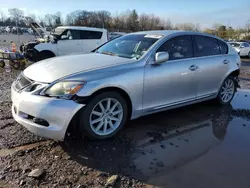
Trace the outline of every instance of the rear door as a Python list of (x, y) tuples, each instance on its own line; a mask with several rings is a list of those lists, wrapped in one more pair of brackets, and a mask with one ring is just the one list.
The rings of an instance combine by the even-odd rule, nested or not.
[(59, 40), (58, 40), (57, 44), (58, 54), (61, 55), (65, 55), (77, 53), (82, 53), (83, 49), (83, 47), (81, 43), (80, 34), (80, 30), (67, 29), (69, 30), (65, 30), (62, 35), (67, 36), (67, 38)]
[(80, 34), (82, 49), (83, 53), (89, 53), (93, 50), (95, 49), (102, 44), (101, 41), (101, 37), (102, 39), (103, 32), (99, 31), (83, 30), (82, 31), (81, 29)]
[(198, 66), (197, 73), (198, 77), (197, 92), (197, 99), (211, 96), (217, 93), (220, 87), (221, 82), (225, 79), (229, 69), (229, 65), (231, 60), (228, 54), (228, 48), (227, 44), (222, 41), (218, 40), (214, 38), (200, 35), (193, 36), (194, 46), (194, 54), (196, 58), (196, 65)]

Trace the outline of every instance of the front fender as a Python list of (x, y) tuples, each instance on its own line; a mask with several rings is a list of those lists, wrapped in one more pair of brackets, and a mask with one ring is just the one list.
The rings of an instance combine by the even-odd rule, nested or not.
[(122, 90), (127, 93), (127, 94), (131, 100), (132, 106), (132, 119), (138, 116), (139, 116), (140, 113), (142, 109), (143, 84), (143, 67), (139, 68), (136, 68), (129, 71), (107, 77), (100, 78), (96, 80), (87, 81), (86, 85), (84, 87), (77, 95), (77, 96), (84, 97), (88, 97), (92, 95), (96, 92), (103, 89), (110, 88), (117, 88)]
[(57, 44), (49, 43), (41, 43), (39, 44), (34, 47), (38, 52), (45, 51), (49, 51), (53, 52), (56, 56), (58, 55), (57, 48)]

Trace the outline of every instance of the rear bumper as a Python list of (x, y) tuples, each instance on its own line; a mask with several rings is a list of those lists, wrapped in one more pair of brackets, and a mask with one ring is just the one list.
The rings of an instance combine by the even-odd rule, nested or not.
[[(85, 105), (81, 104), (78, 104), (71, 100), (64, 100), (33, 95), (27, 92), (18, 93), (12, 86), (11, 93), (12, 103), (12, 114), (14, 118), (17, 122), (21, 124), (33, 133), (37, 135), (55, 140), (64, 140), (65, 134), (69, 124), (71, 120), (76, 113), (80, 109)], [(34, 122), (33, 119), (37, 118), (45, 120), (48, 124), (48, 127)]]

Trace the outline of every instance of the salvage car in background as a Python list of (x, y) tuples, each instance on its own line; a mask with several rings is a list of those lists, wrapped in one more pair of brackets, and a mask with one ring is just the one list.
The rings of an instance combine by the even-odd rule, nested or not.
[(240, 56), (248, 56), (250, 59), (250, 44), (246, 42), (229, 42), (229, 43), (237, 52)]
[(221, 104), (229, 104), (233, 98), (237, 88), (239, 71), (241, 64), (240, 58), (232, 47), (217, 37), (195, 32), (175, 31), (146, 31), (126, 35), (111, 41), (98, 48), (94, 53), (64, 56), (46, 60), (30, 66), (23, 71), (12, 85), (12, 112), (14, 119), (35, 134), (57, 140), (63, 140), (67, 131), (72, 125), (76, 126), (77, 130), (93, 139), (103, 139), (114, 136), (123, 126), (127, 120), (154, 113), (211, 99), (215, 99)]
[(65, 26), (57, 27), (53, 33), (49, 34), (46, 32), (36, 24), (31, 24), (36, 32), (41, 38), (35, 42), (30, 42), (26, 44), (22, 47), (22, 50), (28, 59), (32, 61), (37, 61), (57, 56), (73, 54), (78, 53), (88, 53), (95, 49), (99, 46), (107, 42), (108, 40), (108, 34), (106, 29), (102, 29), (96, 28), (85, 27)]
[(128, 33), (122, 32), (110, 32), (109, 35), (109, 40), (112, 40), (119, 37), (126, 35)]

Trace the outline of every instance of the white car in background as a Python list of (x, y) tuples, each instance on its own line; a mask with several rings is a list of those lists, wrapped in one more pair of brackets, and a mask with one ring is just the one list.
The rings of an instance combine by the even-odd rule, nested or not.
[(128, 33), (122, 32), (110, 32), (109, 35), (109, 40), (112, 40), (119, 37), (126, 35)]
[(71, 26), (62, 26), (55, 28), (54, 32), (50, 34), (42, 28), (33, 26), (34, 31), (41, 37), (38, 42), (30, 42), (24, 46), (22, 50), (27, 58), (32, 61), (38, 61), (49, 58), (57, 56), (84, 53), (90, 53), (90, 52), (108, 41), (108, 33), (106, 29), (94, 28), (89, 27)]
[(246, 42), (229, 42), (229, 43), (237, 52), (240, 56), (248, 56), (250, 59), (250, 44)]

